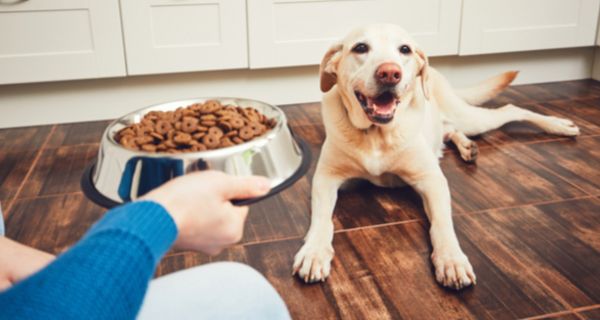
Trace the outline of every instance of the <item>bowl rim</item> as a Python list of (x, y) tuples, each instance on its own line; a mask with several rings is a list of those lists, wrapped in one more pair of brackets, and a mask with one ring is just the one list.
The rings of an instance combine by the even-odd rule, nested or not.
[[(279, 134), (283, 128), (287, 128), (287, 118), (283, 110), (275, 105), (258, 100), (246, 98), (217, 96), (215, 97), (201, 97), (168, 101), (154, 104), (130, 112), (112, 121), (105, 130), (102, 136), (102, 143), (108, 142), (112, 146), (128, 152), (134, 156), (157, 158), (194, 159), (201, 157), (206, 159), (223, 157), (244, 152), (252, 149), (256, 147), (261, 147), (267, 144)], [(238, 145), (212, 150), (193, 152), (169, 153), (149, 152), (138, 150), (127, 149), (116, 141), (113, 136), (115, 132), (114, 127), (123, 123), (126, 119), (138, 116), (142, 117), (146, 114), (154, 110), (160, 110), (160, 107), (171, 104), (175, 105), (180, 104), (179, 106), (172, 109), (173, 110), (179, 107), (186, 107), (191, 104), (201, 102), (205, 102), (209, 100), (228, 101), (233, 101), (241, 103), (248, 102), (270, 108), (276, 112), (278, 117), (276, 126), (266, 133), (259, 137)]]

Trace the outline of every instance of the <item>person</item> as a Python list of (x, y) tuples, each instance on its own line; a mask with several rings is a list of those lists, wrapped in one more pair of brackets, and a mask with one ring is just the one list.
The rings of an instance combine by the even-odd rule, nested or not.
[(236, 177), (213, 171), (205, 171), (188, 174), (172, 180), (135, 201), (109, 210), (102, 219), (95, 223), (79, 242), (57, 257), (20, 244), (0, 236), (0, 319), (142, 319), (290, 319), (289, 313), (284, 303), (273, 287), (255, 270), (242, 264), (229, 262), (213, 263), (176, 272), (151, 281), (158, 262), (172, 245), (177, 249), (201, 251), (213, 256), (241, 239), (248, 208), (234, 206), (229, 200), (256, 197), (269, 191), (269, 180), (259, 177)]

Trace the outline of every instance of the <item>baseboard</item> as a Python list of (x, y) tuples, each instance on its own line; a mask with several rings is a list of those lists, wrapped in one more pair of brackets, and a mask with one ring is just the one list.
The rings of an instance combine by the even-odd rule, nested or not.
[[(111, 119), (146, 106), (166, 101), (205, 96), (231, 96), (252, 98), (280, 105), (319, 101), (321, 96), (318, 83), (318, 66), (259, 70), (242, 70), (142, 76), (109, 79), (87, 80), (0, 86), (0, 128)], [(515, 84), (522, 84), (592, 78), (594, 56), (594, 47), (556, 50), (461, 57), (454, 56), (431, 58), (431, 64), (446, 75), (455, 86), (467, 86), (495, 74), (508, 70), (521, 70)], [(595, 73), (600, 75), (600, 65)]]

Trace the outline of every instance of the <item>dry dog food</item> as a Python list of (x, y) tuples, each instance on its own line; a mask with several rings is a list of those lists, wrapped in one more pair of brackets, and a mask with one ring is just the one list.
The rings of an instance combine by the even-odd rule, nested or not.
[(268, 118), (254, 108), (229, 105), (223, 106), (219, 101), (210, 100), (203, 103), (195, 104), (185, 107), (181, 107), (173, 111), (152, 111), (145, 115), (140, 122), (129, 126), (119, 131), (115, 136), (115, 140), (128, 149), (150, 152), (175, 153), (188, 152), (195, 152), (228, 147), (249, 141), (264, 134), (276, 125), (275, 119)]

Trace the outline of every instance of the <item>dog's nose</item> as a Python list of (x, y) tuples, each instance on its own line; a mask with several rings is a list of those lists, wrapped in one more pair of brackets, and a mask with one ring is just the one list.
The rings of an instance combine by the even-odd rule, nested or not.
[(401, 79), (401, 69), (397, 64), (393, 63), (384, 63), (379, 66), (376, 71), (375, 76), (376, 80), (381, 84), (386, 85), (395, 85), (399, 83)]

